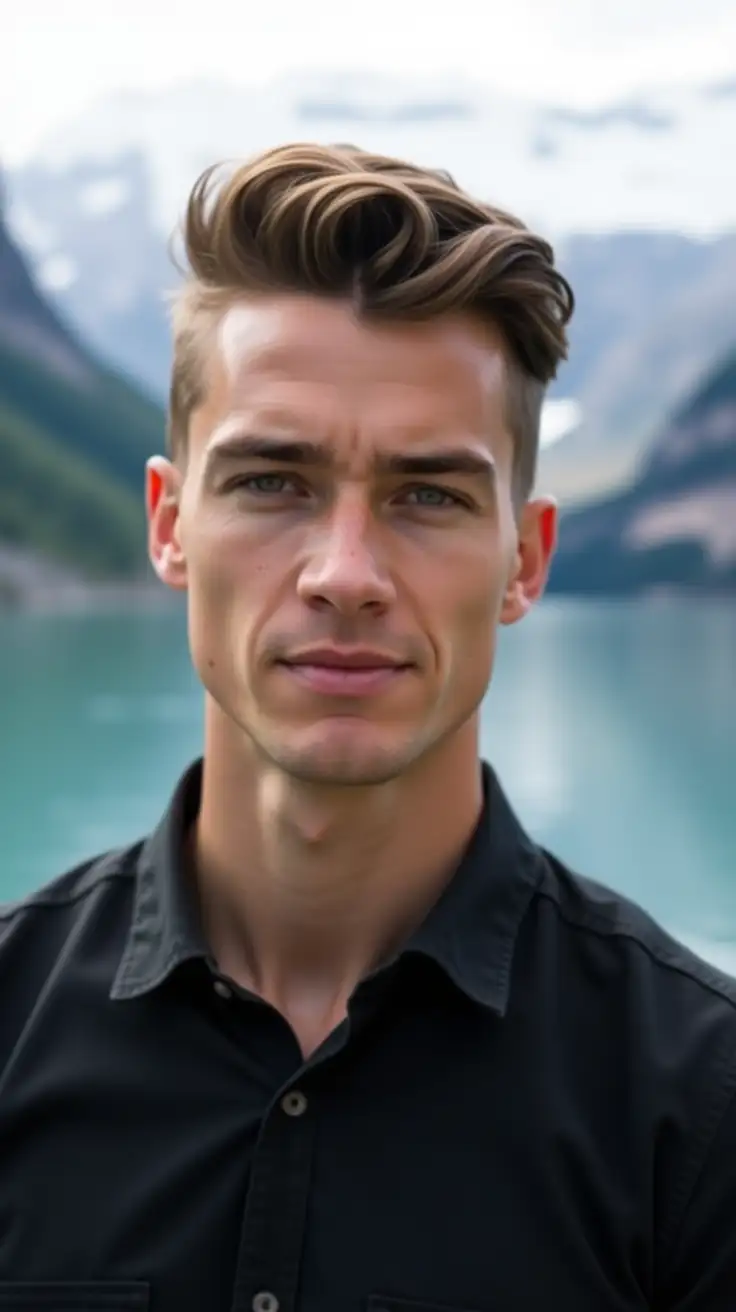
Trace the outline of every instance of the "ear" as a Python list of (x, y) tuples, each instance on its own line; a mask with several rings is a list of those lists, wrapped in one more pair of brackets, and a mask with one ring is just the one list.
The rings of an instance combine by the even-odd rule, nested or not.
[(528, 502), (522, 510), (518, 526), (518, 537), (512, 572), (504, 597), (500, 618), (501, 623), (507, 625), (513, 624), (525, 616), (537, 600), (543, 595), (557, 541), (558, 513), (556, 502), (547, 496)]
[(185, 590), (187, 586), (187, 568), (186, 561), (179, 539), (179, 510), (183, 478), (180, 470), (166, 458), (157, 456), (150, 459), (146, 465), (146, 508), (148, 524), (148, 549), (150, 560), (157, 575), (168, 586), (176, 590)]

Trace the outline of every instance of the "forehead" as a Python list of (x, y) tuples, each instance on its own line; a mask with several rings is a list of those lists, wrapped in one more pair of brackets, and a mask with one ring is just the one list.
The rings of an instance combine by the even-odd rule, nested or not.
[(247, 424), (260, 423), (324, 439), (339, 431), (372, 442), (384, 439), (461, 435), (494, 438), (502, 443), (505, 437), (506, 353), (499, 333), (467, 316), (443, 316), (420, 322), (359, 319), (346, 303), (305, 296), (277, 296), (231, 305), (219, 320), (210, 360), (208, 395), (197, 427), (205, 436), (230, 417)]

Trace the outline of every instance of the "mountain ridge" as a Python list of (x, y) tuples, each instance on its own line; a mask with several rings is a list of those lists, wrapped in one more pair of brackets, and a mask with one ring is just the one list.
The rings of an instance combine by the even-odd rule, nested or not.
[(560, 541), (550, 580), (550, 592), (583, 596), (622, 595), (668, 591), (736, 594), (736, 348), (711, 371), (706, 381), (663, 427), (632, 483), (624, 490), (561, 516)]
[(35, 589), (52, 595), (64, 588), (81, 587), (85, 580), (144, 580), (147, 573), (142, 485), (144, 460), (163, 444), (163, 416), (159, 409), (89, 353), (44, 299), (6, 229), (0, 209), (0, 595), (4, 601), (22, 601)]
[[(549, 396), (579, 402), (593, 477), (579, 479), (577, 455), (562, 445), (547, 458), (558, 496), (571, 501), (589, 493), (614, 465), (623, 470), (651, 437), (658, 425), (736, 339), (729, 303), (736, 284), (736, 195), (722, 161), (736, 135), (736, 99), (727, 80), (683, 88), (656, 88), (591, 108), (539, 103), (450, 77), (411, 78), (349, 71), (275, 78), (260, 88), (239, 88), (204, 79), (153, 92), (115, 93), (57, 129), (9, 181), (11, 225), (46, 293), (84, 336), (163, 403), (170, 367), (170, 333), (163, 295), (179, 281), (165, 250), (197, 173), (216, 160), (240, 160), (260, 148), (290, 139), (349, 140), (449, 169), (466, 187), (517, 212), (556, 243), (559, 262), (579, 294), (571, 330), (572, 352)], [(611, 444), (602, 462), (590, 442)]]
[(160, 236), (171, 232), (196, 174), (217, 160), (232, 161), (287, 140), (359, 140), (356, 144), (450, 170), (468, 189), (520, 214), (556, 239), (567, 232), (592, 232), (639, 225), (712, 235), (736, 227), (736, 199), (722, 162), (736, 134), (736, 98), (725, 81), (702, 85), (642, 88), (638, 94), (585, 109), (497, 91), (477, 81), (451, 76), (399, 76), (356, 70), (339, 74), (329, 70), (283, 75), (258, 86), (240, 86), (212, 80), (183, 80), (164, 89), (110, 94), (62, 122), (40, 144), (26, 163), (63, 170), (82, 159), (101, 163), (128, 150), (143, 150), (153, 192), (153, 218)]

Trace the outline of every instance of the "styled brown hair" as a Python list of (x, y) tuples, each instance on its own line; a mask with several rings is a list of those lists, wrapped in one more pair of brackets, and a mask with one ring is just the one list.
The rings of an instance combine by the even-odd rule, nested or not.
[(186, 457), (189, 415), (204, 398), (207, 339), (219, 314), (234, 298), (251, 293), (293, 292), (348, 299), (360, 316), (413, 320), (463, 311), (493, 323), (505, 337), (509, 356), (507, 417), (515, 444), (514, 491), (521, 501), (530, 494), (536, 475), (540, 418), (545, 390), (567, 353), (566, 328), (574, 308), (573, 290), (555, 267), (552, 247), (513, 216), (470, 197), (446, 174), (346, 145), (291, 144), (266, 151), (240, 166), (218, 187), (218, 164), (202, 172), (187, 202), (182, 235), (188, 269), (173, 306), (174, 349), (168, 422), (168, 443), (172, 458)]

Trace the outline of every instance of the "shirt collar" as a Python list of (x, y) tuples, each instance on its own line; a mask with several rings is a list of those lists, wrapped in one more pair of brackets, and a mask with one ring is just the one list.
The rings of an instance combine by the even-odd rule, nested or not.
[(521, 923), (544, 873), (543, 854), (523, 830), (490, 765), (482, 763), (484, 803), (479, 821), (455, 873), (442, 894), (403, 951), (417, 951), (435, 960), (465, 994), (503, 1017), (507, 1008), (514, 951)]
[(127, 999), (142, 995), (156, 988), (183, 962), (195, 958), (211, 958), (205, 941), (193, 878), (185, 859), (185, 838), (198, 812), (201, 790), (203, 761), (200, 757), (190, 765), (179, 780), (166, 810), (157, 826), (143, 844), (137, 863), (131, 920), (124, 950), (111, 991), (112, 999)]
[[(502, 1016), (506, 1012), (514, 948), (522, 920), (543, 874), (542, 853), (521, 827), (490, 765), (482, 764), (484, 803), (480, 819), (454, 875), (418, 930), (413, 934), (400, 954), (418, 953), (435, 960), (462, 992)], [(204, 938), (193, 879), (184, 859), (186, 834), (196, 816), (200, 801), (203, 763), (200, 757), (185, 770), (157, 827), (142, 846), (138, 860), (130, 928), (111, 994), (112, 999), (132, 999), (154, 990), (183, 962), (199, 957), (214, 963)]]

